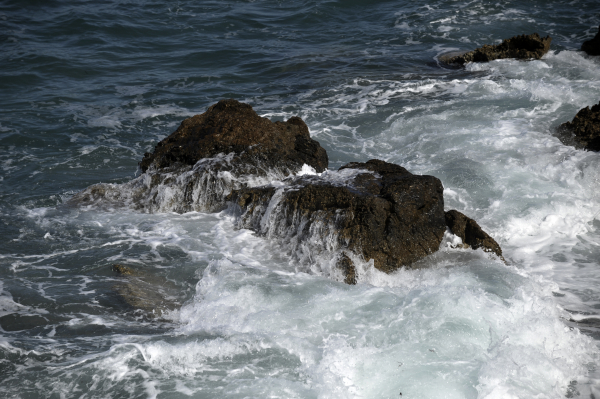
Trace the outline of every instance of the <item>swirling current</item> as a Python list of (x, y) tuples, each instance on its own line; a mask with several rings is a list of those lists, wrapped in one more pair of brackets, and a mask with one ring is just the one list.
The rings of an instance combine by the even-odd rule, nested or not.
[[(6, 0), (0, 3), (0, 350), (0, 398), (600, 398), (600, 155), (563, 144), (556, 136), (556, 127), (600, 99), (600, 59), (579, 51), (582, 42), (595, 36), (600, 22), (599, 1), (445, 0), (435, 2), (395, 0), (272, 0), (172, 1), (106, 0)], [(149, 213), (127, 208), (73, 207), (67, 202), (76, 193), (95, 183), (124, 183), (135, 177), (140, 159), (185, 118), (205, 111), (208, 106), (226, 97), (249, 103), (261, 115), (276, 121), (299, 115), (329, 154), (331, 170), (349, 162), (378, 158), (401, 165), (413, 173), (434, 175), (443, 181), (446, 209), (456, 209), (476, 219), (502, 246), (507, 264), (483, 252), (451, 248), (448, 239), (416, 269), (403, 269), (388, 275), (364, 264), (354, 287), (329, 276), (326, 259), (314, 254), (299, 262), (282, 244), (237, 227), (230, 213), (174, 213), (165, 208)], [(438, 56), (454, 50), (468, 50), (515, 35), (535, 32), (553, 37), (551, 49), (540, 61), (501, 60), (455, 68), (440, 63)], [(125, 264), (140, 272), (139, 287), (124, 287), (110, 265)], [(137, 289), (149, 299), (138, 311), (120, 299), (124, 289)], [(153, 308), (151, 299), (160, 298), (165, 307)]]

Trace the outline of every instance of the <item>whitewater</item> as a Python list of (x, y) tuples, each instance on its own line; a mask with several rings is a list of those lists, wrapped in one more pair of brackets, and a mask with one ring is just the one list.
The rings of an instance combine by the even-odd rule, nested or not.
[[(600, 21), (600, 3), (591, 0), (557, 1), (360, 1), (180, 1), (170, 2), (122, 0), (45, 2), (8, 0), (0, 4), (0, 252), (0, 398), (600, 398), (600, 155), (563, 144), (556, 135), (556, 127), (600, 100), (600, 59), (578, 51), (582, 42), (596, 35)], [(70, 199), (94, 183), (125, 184), (140, 176), (137, 163), (186, 118), (225, 98), (237, 98), (274, 122), (299, 115), (329, 155), (329, 177), (343, 164), (377, 158), (400, 165), (415, 174), (436, 176), (443, 182), (445, 209), (456, 209), (477, 221), (501, 246), (506, 263), (487, 253), (456, 248), (456, 238), (447, 232), (439, 251), (410, 267), (386, 275), (367, 262), (359, 264), (357, 285), (346, 285), (331, 270), (331, 258), (304, 248), (298, 257), (287, 243), (240, 228), (233, 213), (178, 212), (168, 204), (144, 212), (134, 207), (74, 206)], [(553, 37), (550, 52), (538, 61), (501, 60), (455, 68), (438, 61), (441, 54), (500, 42), (502, 38), (535, 32)], [(134, 309), (120, 297), (122, 279), (111, 270), (113, 264), (122, 264), (140, 272), (148, 298), (161, 298), (164, 308)]]

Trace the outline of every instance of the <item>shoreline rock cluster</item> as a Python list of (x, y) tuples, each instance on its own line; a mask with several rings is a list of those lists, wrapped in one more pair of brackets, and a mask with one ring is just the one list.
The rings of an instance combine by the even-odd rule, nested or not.
[[(95, 185), (76, 195), (73, 200), (84, 206), (104, 201), (114, 205), (116, 196), (133, 198), (132, 204), (150, 212), (155, 209), (218, 211), (227, 207), (235, 214), (238, 228), (246, 228), (282, 244), (299, 260), (322, 254), (330, 260), (334, 276), (350, 284), (357, 282), (356, 262), (373, 262), (374, 267), (386, 273), (405, 267), (437, 251), (448, 228), (463, 240), (463, 247), (480, 248), (501, 257), (502, 253), (498, 244), (478, 226), (476, 222), (457, 211), (444, 211), (443, 186), (437, 177), (414, 175), (401, 166), (379, 160), (349, 163), (336, 171), (327, 170), (328, 160), (326, 152), (317, 141), (311, 139), (307, 126), (299, 117), (293, 117), (285, 122), (272, 122), (257, 115), (249, 105), (233, 100), (221, 100), (204, 113), (184, 120), (176, 131), (157, 144), (153, 153), (147, 153), (139, 164), (143, 174), (131, 182), (120, 185)], [(169, 197), (160, 193), (159, 187), (171, 192), (179, 190), (180, 194)], [(203, 183), (207, 174), (212, 179), (210, 184)], [(297, 175), (308, 167), (311, 172)], [(170, 205), (159, 204), (166, 199)], [(210, 198), (201, 202), (196, 198)]]
[[(359, 275), (356, 262), (371, 262), (376, 269), (388, 273), (413, 264), (438, 250), (446, 232), (451, 232), (462, 241), (461, 248), (482, 249), (505, 261), (499, 244), (481, 228), (476, 221), (455, 210), (444, 211), (442, 182), (435, 177), (414, 175), (401, 166), (375, 159), (363, 163), (352, 162), (335, 171), (328, 170), (328, 155), (319, 143), (311, 138), (306, 124), (297, 116), (283, 122), (273, 122), (256, 114), (250, 105), (233, 100), (222, 100), (208, 108), (206, 112), (184, 120), (176, 131), (158, 143), (152, 153), (146, 153), (140, 163), (141, 176), (121, 185), (109, 184), (94, 185), (75, 195), (71, 201), (73, 205), (112, 207), (128, 206), (146, 212), (171, 211), (182, 213), (191, 211), (216, 212), (228, 208), (236, 217), (236, 228), (247, 228), (267, 238), (279, 241), (298, 261), (309, 259), (316, 253), (326, 253), (341, 281), (356, 285)], [(113, 265), (112, 270), (121, 280), (112, 288), (127, 304), (156, 318), (179, 305), (155, 287), (166, 284), (122, 265)], [(469, 62), (486, 62), (502, 58), (539, 59), (550, 50), (551, 37), (534, 34), (511, 37), (498, 45), (486, 45), (469, 52), (445, 54), (439, 58), (443, 63), (464, 65)], [(593, 151), (600, 151), (600, 103), (579, 111), (572, 122), (563, 123), (558, 129), (562, 142)], [(594, 38), (583, 43), (581, 49), (590, 55), (600, 55), (600, 31)], [(313, 173), (298, 174), (307, 166)]]

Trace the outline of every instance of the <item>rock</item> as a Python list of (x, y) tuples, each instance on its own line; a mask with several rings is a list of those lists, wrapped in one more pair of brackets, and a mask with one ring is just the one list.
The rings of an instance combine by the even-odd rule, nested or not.
[(337, 261), (337, 265), (341, 270), (344, 276), (344, 283), (351, 285), (355, 285), (357, 282), (356, 268), (353, 262), (347, 254), (341, 253), (339, 258)]
[(372, 260), (376, 269), (389, 273), (403, 266), (410, 267), (414, 262), (438, 250), (446, 229), (443, 198), (443, 188), (440, 180), (432, 176), (413, 175), (401, 166), (378, 160), (371, 160), (365, 163), (349, 163), (335, 172), (328, 172), (318, 176), (305, 176), (287, 179), (281, 187), (267, 186), (235, 190), (227, 197), (237, 209), (238, 227), (251, 229), (263, 235), (276, 238), (290, 246), (293, 254), (299, 259), (323, 256), (336, 259), (344, 281), (351, 284), (356, 282), (356, 269), (350, 255), (354, 254), (366, 261)]
[(144, 173), (151, 166), (158, 169), (180, 164), (193, 166), (201, 159), (214, 157), (220, 154), (234, 154), (253, 164), (258, 162), (262, 167), (298, 170), (305, 164), (313, 167), (317, 172), (321, 172), (327, 168), (328, 162), (326, 151), (315, 141), (311, 139), (307, 125), (299, 117), (292, 117), (286, 122), (273, 122), (257, 115), (250, 105), (231, 99), (220, 101), (208, 108), (206, 112), (184, 120), (176, 131), (157, 144), (153, 153), (146, 153), (139, 166)]
[(182, 305), (176, 298), (180, 290), (177, 286), (163, 277), (145, 273), (120, 264), (113, 264), (112, 269), (121, 280), (114, 284), (112, 288), (126, 304), (135, 309), (143, 311), (144, 315), (152, 318), (161, 316), (168, 312), (178, 308)]
[(584, 42), (581, 47), (581, 50), (587, 53), (587, 54), (595, 56), (600, 55), (600, 28), (599, 26), (599, 31), (594, 38)]
[(453, 59), (466, 54), (469, 51), (465, 51), (463, 50), (461, 51), (451, 51), (447, 53), (442, 54), (438, 56), (438, 60), (443, 63), (449, 64), (454, 63)]
[(552, 39), (548, 36), (542, 38), (536, 33), (529, 35), (521, 35), (506, 39), (500, 45), (485, 45), (472, 51), (457, 56), (443, 58), (448, 64), (456, 63), (462, 65), (471, 62), (488, 62), (497, 59), (513, 58), (520, 59), (539, 59), (549, 51), (550, 45)]
[(113, 266), (112, 264), (112, 271), (122, 276), (131, 276), (136, 274), (135, 271), (126, 266), (118, 264), (114, 264)]
[(493, 238), (483, 231), (476, 221), (455, 210), (451, 210), (445, 213), (445, 220), (448, 227), (453, 234), (461, 238), (463, 243), (474, 249), (482, 248), (484, 251), (494, 253), (503, 260), (501, 248)]
[(292, 117), (286, 122), (273, 122), (257, 115), (251, 106), (234, 100), (222, 100), (208, 108), (206, 112), (184, 120), (176, 131), (157, 144), (153, 153), (146, 153), (140, 164), (142, 175), (128, 183), (120, 184), (100, 184), (89, 187), (76, 195), (71, 202), (78, 205), (96, 205), (106, 207), (129, 206), (140, 211), (157, 212), (219, 211), (225, 207), (224, 198), (232, 189), (265, 184), (273, 180), (280, 180), (299, 171), (306, 165), (320, 173), (328, 167), (327, 153), (316, 140), (311, 140), (307, 125), (299, 117)]
[(589, 106), (582, 109), (578, 112), (572, 121), (561, 124), (558, 129), (559, 137), (564, 144), (569, 145), (574, 145), (581, 148), (592, 151), (600, 151), (600, 102), (590, 108)]

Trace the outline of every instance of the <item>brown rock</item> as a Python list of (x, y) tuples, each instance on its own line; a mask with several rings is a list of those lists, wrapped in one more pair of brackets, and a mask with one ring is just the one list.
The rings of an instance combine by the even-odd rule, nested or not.
[(451, 210), (445, 213), (445, 221), (451, 232), (462, 239), (463, 243), (469, 246), (473, 249), (481, 248), (485, 251), (494, 253), (498, 256), (503, 259), (502, 254), (502, 250), (495, 240), (482, 230), (480, 226), (474, 220), (455, 210)]
[(236, 154), (248, 159), (257, 158), (273, 167), (286, 165), (289, 169), (299, 169), (305, 164), (314, 167), (317, 172), (321, 172), (327, 168), (328, 162), (326, 151), (315, 141), (311, 139), (307, 125), (299, 117), (292, 117), (286, 122), (273, 122), (257, 115), (250, 105), (231, 99), (220, 101), (208, 108), (206, 112), (184, 120), (176, 131), (157, 144), (153, 153), (146, 153), (140, 164), (141, 170), (145, 172), (151, 165), (158, 169), (178, 164), (192, 165), (204, 158), (210, 158), (220, 154)]
[(580, 110), (571, 122), (567, 122), (560, 125), (558, 129), (559, 137), (564, 144), (569, 145), (574, 145), (581, 148), (592, 151), (600, 151), (600, 102), (592, 107), (586, 107)]
[(488, 62), (497, 59), (513, 58), (520, 59), (539, 59), (549, 51), (550, 45), (552, 39), (548, 36), (542, 38), (536, 33), (529, 35), (521, 35), (506, 39), (500, 45), (485, 45), (477, 49), (457, 56), (444, 59), (449, 63), (465, 64), (469, 62)]
[(600, 29), (599, 27), (599, 31), (594, 38), (584, 42), (581, 47), (581, 51), (582, 50), (588, 54), (591, 55), (595, 56), (600, 55)]
[(353, 262), (346, 254), (342, 253), (338, 261), (338, 266), (342, 271), (345, 277), (344, 280), (345, 283), (351, 285), (355, 285), (357, 282), (356, 268)]
[[(339, 171), (320, 176), (305, 176), (288, 180), (283, 188), (268, 187), (248, 188), (233, 191), (228, 198), (238, 207), (239, 221), (237, 226), (251, 229), (261, 234), (276, 237), (299, 247), (306, 243), (310, 244), (312, 253), (350, 251), (368, 261), (373, 259), (375, 268), (389, 273), (403, 266), (409, 266), (416, 261), (438, 250), (446, 228), (443, 207), (443, 188), (440, 180), (432, 176), (413, 175), (400, 166), (377, 160), (372, 160), (365, 163), (351, 163), (342, 167)], [(338, 266), (343, 272), (347, 283), (356, 282), (354, 265), (347, 256), (339, 256)]]

